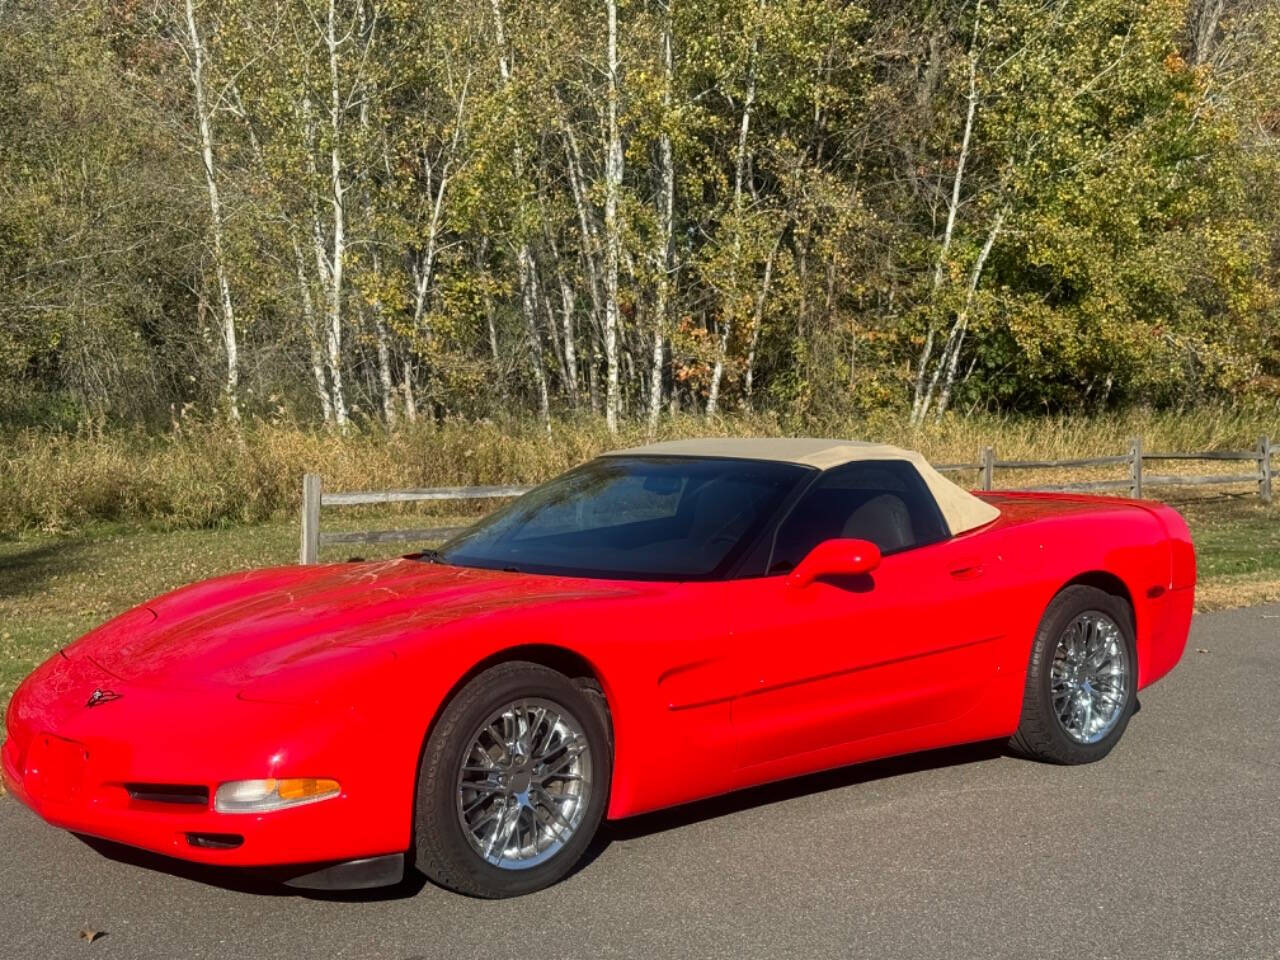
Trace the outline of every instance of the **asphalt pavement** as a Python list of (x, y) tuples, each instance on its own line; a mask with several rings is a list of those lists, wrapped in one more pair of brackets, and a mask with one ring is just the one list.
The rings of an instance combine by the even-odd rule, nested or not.
[(467, 899), (421, 883), (373, 896), (316, 897), (264, 884), (129, 857), (46, 826), (11, 797), (0, 798), (0, 958), (131, 958), (357, 958), (361, 960), (662, 957), (721, 958), (1190, 958), (1280, 958), (1280, 608), (1275, 605), (1196, 617), (1188, 651), (1173, 674), (1140, 695), (1141, 709), (1111, 757), (1093, 766), (1059, 769), (1006, 756), (997, 744), (950, 750), (843, 770), (608, 826), (590, 861), (562, 884), (533, 896), (498, 903)]

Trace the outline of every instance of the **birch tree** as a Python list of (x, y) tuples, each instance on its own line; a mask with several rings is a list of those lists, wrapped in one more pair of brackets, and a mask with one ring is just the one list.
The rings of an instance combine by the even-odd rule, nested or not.
[(936, 415), (940, 421), (949, 406), (960, 355), (968, 329), (974, 299), (988, 259), (1002, 229), (1007, 210), (1003, 209), (996, 214), (971, 271), (964, 295), (964, 301), (952, 325), (920, 404), (918, 416), (913, 409), (914, 422), (919, 423), (928, 414), (941, 379), (942, 385), (937, 404)]
[(294, 235), (291, 242), (305, 332), (309, 346), (309, 364), (317, 396), (321, 406), (323, 422), (327, 427), (334, 419), (333, 403), (325, 371), (325, 360), (321, 345), (321, 338), (312, 295), (311, 284), (300, 242)]
[[(539, 398), (539, 414), (546, 430), (551, 432), (549, 392), (537, 320), (537, 273), (530, 247), (521, 227), (520, 236), (516, 239), (517, 275), (520, 294), (520, 305), (525, 322), (529, 343), (532, 365)], [(501, 4), (501, 0), (491, 0), (500, 82), (505, 89), (512, 86), (512, 75)], [(523, 180), (525, 169), (524, 156), (518, 138), (512, 149), (514, 172), (518, 183)]]
[(673, 239), (675, 211), (675, 167), (670, 125), (674, 120), (672, 110), (674, 84), (673, 15), (672, 6), (675, 0), (668, 0), (663, 6), (661, 37), (662, 89), (662, 111), (658, 150), (659, 156), (657, 230), (654, 256), (657, 272), (647, 428), (650, 438), (656, 434), (662, 403), (665, 336), (669, 320), (671, 288), (675, 279)]
[(743, 386), (745, 406), (749, 411), (752, 407), (756, 353), (763, 324), (765, 310), (773, 277), (774, 265), (784, 234), (780, 232), (777, 239), (766, 257), (760, 290), (756, 302), (752, 322)]
[(185, 0), (186, 52), (189, 65), (199, 139), (201, 160), (208, 198), (212, 258), (219, 295), (226, 366), (223, 390), (228, 415), (233, 422), (240, 419), (238, 395), (239, 363), (235, 313), (231, 293), (224, 239), (224, 217), (216, 175), (211, 107), (207, 97), (205, 72), (206, 56), (205, 46), (197, 25), (194, 0)]
[[(757, 69), (760, 41), (760, 24), (752, 21), (746, 69), (745, 90), (741, 108), (734, 165), (734, 177), (731, 207), (731, 217), (734, 233), (732, 242), (734, 251), (733, 264), (737, 269), (742, 243), (744, 185), (747, 171), (749, 135), (757, 88)], [(708, 420), (717, 414), (721, 386), (729, 343), (733, 330), (733, 313), (727, 310), (723, 316), (717, 350), (715, 356), (705, 412)], [(763, 14), (767, 0), (759, 0), (758, 11)]]
[[(946, 205), (946, 219), (931, 279), (931, 307), (935, 309), (938, 295), (943, 288), (947, 263), (953, 240), (957, 217), (961, 204), (965, 173), (968, 164), (978, 103), (978, 82), (979, 32), (982, 20), (982, 0), (977, 0), (974, 11), (972, 33), (967, 54), (967, 92), (962, 136), (949, 196)], [(926, 385), (929, 366), (932, 360), (937, 330), (936, 316), (931, 309), (924, 340), (917, 363), (915, 390), (911, 409), (910, 422), (914, 425), (919, 424), (926, 415), (933, 388), (932, 382)], [(945, 361), (937, 363), (937, 369), (941, 369)]]
[(344, 104), (339, 85), (340, 48), (345, 38), (338, 36), (336, 18), (336, 0), (328, 0), (323, 39), (327, 51), (329, 86), (329, 143), (331, 227), (328, 257), (319, 257), (321, 248), (317, 247), (318, 263), (328, 276), (328, 294), (329, 320), (327, 344), (330, 379), (333, 396), (334, 419), (339, 428), (345, 428), (348, 420), (342, 373), (342, 354), (344, 275), (347, 254), (346, 241), (346, 195), (341, 154), (344, 120)]
[(457, 101), (457, 109), (452, 135), (434, 158), (424, 150), (422, 162), (422, 181), (431, 202), (425, 237), (420, 251), (414, 258), (412, 269), (414, 282), (413, 325), (415, 329), (420, 328), (428, 305), (428, 296), (434, 276), (442, 228), (446, 194), (455, 166), (460, 160), (459, 150), (463, 133), (468, 89), (470, 81), (469, 74), (463, 81)]
[(610, 434), (618, 431), (619, 393), (618, 329), (619, 325), (618, 286), (619, 261), (621, 254), (621, 229), (618, 219), (618, 204), (623, 175), (624, 156), (618, 117), (620, 90), (618, 49), (617, 0), (605, 0), (608, 20), (607, 53), (608, 84), (607, 89), (607, 130), (604, 217), (605, 229), (605, 323), (604, 340), (607, 368), (607, 382), (605, 404), (606, 423)]

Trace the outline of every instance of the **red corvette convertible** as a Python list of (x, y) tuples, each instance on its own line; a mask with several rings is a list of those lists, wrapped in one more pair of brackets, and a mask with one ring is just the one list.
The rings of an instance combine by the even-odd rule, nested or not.
[(968, 494), (937, 474), (919, 455), (893, 447), (824, 440), (707, 440), (666, 443), (602, 456), (525, 495), (435, 550), (391, 561), (270, 569), (222, 577), (174, 591), (106, 623), (52, 657), (23, 682), (9, 705), (2, 766), (9, 789), (53, 825), (192, 861), (239, 866), (287, 865), (293, 883), (317, 888), (394, 883), (410, 862), (442, 886), (495, 898), (537, 890), (564, 876), (582, 856), (603, 817), (618, 818), (858, 761), (972, 741), (1006, 737), (1020, 754), (1070, 765), (1102, 759), (1120, 738), (1135, 707), (1135, 694), (1174, 667), (1187, 641), (1196, 569), (1189, 531), (1176, 511), (1155, 503), (1045, 494)]

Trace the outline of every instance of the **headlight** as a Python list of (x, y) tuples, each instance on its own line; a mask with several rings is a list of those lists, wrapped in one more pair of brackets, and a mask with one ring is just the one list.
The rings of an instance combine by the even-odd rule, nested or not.
[(215, 811), (223, 813), (247, 813), (266, 812), (321, 801), (339, 795), (340, 783), (331, 779), (307, 778), (277, 779), (269, 778), (222, 783), (216, 790), (214, 802)]

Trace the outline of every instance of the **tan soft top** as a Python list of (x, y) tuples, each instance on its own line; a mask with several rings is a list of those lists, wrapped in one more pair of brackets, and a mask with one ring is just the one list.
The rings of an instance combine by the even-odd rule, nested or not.
[(713, 457), (789, 462), (825, 470), (853, 461), (905, 460), (915, 467), (934, 497), (952, 533), (959, 534), (991, 522), (999, 516), (1000, 510), (969, 493), (941, 475), (919, 453), (889, 445), (867, 442), (809, 438), (698, 438), (665, 442), (610, 452), (609, 456), (632, 455), (656, 456)]

